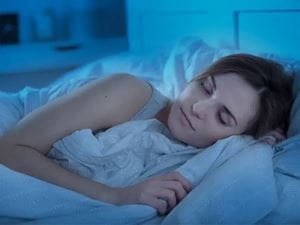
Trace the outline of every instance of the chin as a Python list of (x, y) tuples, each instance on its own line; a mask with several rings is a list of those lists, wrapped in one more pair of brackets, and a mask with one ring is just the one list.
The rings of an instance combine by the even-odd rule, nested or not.
[(168, 120), (168, 127), (171, 133), (172, 133), (174, 137), (180, 141), (184, 142), (186, 141), (184, 141), (182, 136), (183, 136), (182, 132), (184, 132), (182, 128), (176, 123), (171, 122), (173, 121)]
[(190, 140), (188, 140), (187, 136), (186, 138), (187, 133), (179, 124), (170, 122), (169, 120), (168, 123), (168, 127), (170, 131), (177, 140), (182, 142), (188, 145), (190, 145), (195, 146), (193, 145), (192, 145)]

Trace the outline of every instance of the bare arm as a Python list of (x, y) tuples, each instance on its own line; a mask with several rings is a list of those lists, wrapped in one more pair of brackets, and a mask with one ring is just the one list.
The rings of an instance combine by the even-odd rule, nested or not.
[(66, 188), (82, 194), (91, 198), (108, 202), (114, 204), (119, 204), (119, 197), (116, 195), (115, 190), (107, 186), (93, 181), (77, 175), (61, 167), (50, 160), (44, 155), (40, 153), (37, 150), (30, 147), (15, 145), (5, 140), (1, 140), (1, 151), (4, 149), (10, 153), (6, 155), (4, 159), (1, 153), (1, 163), (12, 169), (35, 177)]
[(144, 105), (151, 95), (151, 87), (144, 81), (138, 79), (130, 75), (124, 74), (117, 74), (106, 78), (97, 80), (82, 87), (67, 95), (61, 97), (45, 105), (34, 111), (21, 120), (15, 128), (6, 136), (19, 145), (24, 145), (32, 147), (44, 155), (48, 153), (53, 143), (77, 130), (89, 128), (95, 131), (104, 128), (108, 128), (120, 123), (127, 121)]
[(93, 198), (102, 200), (113, 203), (117, 203), (113, 195), (109, 193), (112, 189), (104, 185), (89, 180), (74, 174), (62, 168), (49, 160), (46, 156), (52, 145), (59, 139), (77, 130), (85, 128), (90, 128), (94, 131), (127, 121), (142, 107), (149, 98), (151, 94), (151, 87), (145, 82), (129, 75), (114, 75), (107, 78), (93, 82), (82, 87), (70, 94), (62, 97), (40, 108), (23, 118), (16, 127), (11, 130), (7, 135), (1, 138), (0, 162), (8, 167), (12, 169), (78, 192)]
[(162, 213), (166, 212), (167, 206), (164, 201), (159, 199), (160, 196), (167, 198), (170, 206), (175, 207), (177, 199), (181, 199), (186, 195), (189, 185), (187, 181), (178, 174), (173, 174), (164, 176), (156, 177), (137, 185), (123, 189), (113, 188), (103, 184), (92, 181), (68, 171), (49, 160), (46, 156), (53, 143), (76, 130), (85, 128), (89, 128), (95, 131), (105, 128), (108, 128), (120, 123), (128, 121), (147, 101), (151, 95), (151, 87), (145, 82), (129, 75), (114, 75), (104, 79), (93, 82), (82, 87), (70, 94), (59, 98), (34, 111), (20, 121), (18, 125), (5, 136), (0, 138), (0, 163), (1, 163), (12, 169), (38, 178), (80, 193), (92, 198), (115, 204), (126, 204), (139, 203), (148, 204), (156, 208)]

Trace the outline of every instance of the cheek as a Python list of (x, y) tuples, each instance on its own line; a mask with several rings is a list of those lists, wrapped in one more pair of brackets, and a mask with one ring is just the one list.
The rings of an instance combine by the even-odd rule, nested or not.
[(230, 136), (233, 135), (239, 134), (239, 132), (235, 132), (232, 130), (230, 130), (226, 128), (218, 128), (220, 129), (216, 130), (214, 135), (211, 135), (212, 139), (212, 140), (217, 141), (217, 140), (225, 138)]
[(179, 120), (178, 116), (179, 106), (177, 102), (174, 102), (174, 103), (171, 108), (170, 111), (168, 118), (168, 126), (171, 131), (177, 133), (176, 131), (178, 130), (178, 122)]
[(200, 148), (204, 148), (208, 147), (213, 144), (215, 143), (218, 138), (215, 137), (210, 135), (204, 131), (203, 133), (195, 134), (193, 136), (189, 137), (189, 140), (190, 144), (196, 147)]
[(200, 93), (198, 88), (191, 84), (189, 84), (180, 94), (177, 99), (177, 101), (181, 103), (189, 101), (192, 102), (196, 100), (198, 98), (199, 98)]
[(172, 134), (179, 140), (185, 142), (191, 137), (193, 136), (193, 132), (192, 134), (191, 130), (187, 129), (185, 125), (183, 125), (181, 121), (182, 121), (181, 116), (180, 109), (180, 105), (174, 104), (173, 104), (170, 111), (168, 119), (168, 127)]
[(220, 139), (224, 138), (228, 136), (232, 135), (232, 132), (231, 132), (225, 128), (220, 126), (214, 121), (210, 121), (211, 123), (207, 125), (204, 129), (204, 132), (206, 132), (206, 135), (204, 135), (208, 142), (213, 143)]
[(252, 112), (252, 114), (249, 113), (248, 115), (244, 115), (240, 117), (239, 122), (239, 126), (240, 124), (238, 132), (241, 133), (242, 133), (248, 129), (249, 127), (250, 126), (251, 126), (253, 121), (255, 117), (255, 113)]
[(215, 132), (213, 132), (206, 130), (208, 131), (203, 131), (206, 133), (203, 136), (203, 142), (207, 142), (205, 143), (210, 145), (217, 141), (220, 137), (220, 135)]

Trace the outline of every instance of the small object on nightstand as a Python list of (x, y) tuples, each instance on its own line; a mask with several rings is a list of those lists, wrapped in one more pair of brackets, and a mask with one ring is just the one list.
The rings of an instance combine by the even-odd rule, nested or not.
[(3, 44), (15, 44), (19, 42), (19, 26), (18, 15), (16, 14), (0, 14), (0, 45)]
[(77, 50), (81, 48), (81, 45), (79, 44), (65, 44), (67, 45), (63, 45), (57, 46), (56, 45), (55, 50), (60, 51), (68, 51)]

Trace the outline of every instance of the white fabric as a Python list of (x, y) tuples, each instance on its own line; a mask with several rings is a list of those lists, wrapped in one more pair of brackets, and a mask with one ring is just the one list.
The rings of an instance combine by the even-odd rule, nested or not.
[[(192, 222), (207, 221), (229, 221), (234, 224), (243, 217), (249, 222), (254, 223), (269, 210), (269, 212), (277, 200), (274, 194), (274, 180), (270, 169), (272, 164), (269, 156), (260, 158), (262, 152), (270, 152), (270, 147), (259, 146), (266, 151), (255, 151), (251, 148), (240, 148), (244, 140), (237, 138), (229, 138), (216, 143), (217, 149), (204, 151), (192, 158), (177, 170), (191, 180), (196, 187), (174, 212), (167, 217), (166, 224), (171, 221), (177, 224), (179, 220), (183, 224), (187, 221)], [(127, 55), (120, 55), (97, 61), (69, 73), (48, 89), (37, 90), (25, 89), (20, 97), (14, 95), (14, 103), (9, 105), (5, 95), (4, 108), (0, 108), (1, 118), (10, 118), (3, 123), (7, 128), (0, 128), (4, 132), (17, 121), (22, 113), (26, 114), (43, 104), (61, 95), (63, 89), (69, 91), (76, 87), (73, 78), (85, 80), (89, 77), (102, 77), (115, 72), (128, 72), (149, 79), (163, 93), (171, 98), (175, 98), (188, 81), (196, 74), (200, 72), (209, 64), (221, 56), (235, 52), (231, 50), (220, 50), (213, 49), (199, 39), (187, 39), (180, 43), (174, 48), (147, 58)], [(11, 216), (17, 218), (45, 218), (42, 224), (73, 223), (95, 223), (99, 222), (116, 224), (125, 223), (134, 224), (138, 221), (143, 221), (155, 216), (155, 210), (149, 207), (139, 205), (132, 208), (125, 206), (126, 210), (122, 212), (122, 208), (110, 206), (103, 211), (103, 203), (94, 201), (81, 195), (22, 174), (10, 170), (4, 166), (0, 166), (0, 194), (0, 216)], [(165, 167), (161, 169), (160, 164), (154, 164), (144, 173), (140, 174), (139, 181), (158, 173), (177, 168), (183, 163), (179, 156), (178, 161), (164, 160)], [(241, 205), (241, 201), (245, 196), (249, 196), (250, 205)], [(234, 179), (243, 183), (243, 187), (237, 183), (231, 183), (230, 188), (226, 185)], [(82, 131), (85, 135), (89, 132), (80, 130), (76, 137), (82, 140), (86, 138), (80, 135)], [(69, 148), (74, 139), (70, 139), (65, 148)], [(91, 213), (96, 208), (105, 213)], [(258, 207), (253, 203), (254, 199), (258, 201)], [(187, 153), (186, 160), (191, 157)], [(54, 216), (47, 220), (46, 216)], [(13, 113), (8, 114), (12, 108)], [(94, 139), (94, 144), (99, 140)], [(233, 204), (239, 200), (239, 204)], [(237, 198), (233, 197), (238, 193)], [(260, 187), (264, 187), (263, 192)], [(36, 224), (41, 224), (37, 220)], [(90, 135), (89, 138), (95, 138)]]
[(197, 186), (204, 177), (208, 171), (213, 171), (225, 162), (239, 153), (243, 151), (249, 151), (250, 149), (258, 147), (266, 149), (270, 147), (262, 143), (260, 143), (249, 136), (244, 136), (239, 135), (233, 136), (218, 141), (213, 145), (205, 149), (202, 153), (197, 155), (193, 157), (183, 165), (177, 169), (177, 170), (189, 180), (191, 181), (194, 187)]
[(171, 98), (175, 99), (178, 95), (192, 78), (198, 75), (206, 69), (210, 65), (214, 62), (222, 57), (232, 54), (243, 53), (247, 53), (257, 55), (266, 58), (274, 60), (282, 64), (287, 72), (291, 72), (295, 71), (300, 68), (300, 62), (296, 60), (292, 59), (282, 58), (277, 55), (266, 53), (257, 52), (251, 51), (245, 51), (242, 49), (235, 49), (223, 48), (217, 49), (210, 46), (199, 37), (188, 37), (181, 40), (172, 48), (163, 68), (163, 83), (159, 87), (160, 91), (161, 91), (166, 95)]
[[(192, 192), (163, 220), (162, 225), (185, 224), (193, 225), (206, 224), (254, 224), (266, 215), (275, 207), (278, 202), (275, 180), (274, 179), (272, 159), (273, 151), (271, 147), (264, 144), (254, 143), (238, 153), (219, 164), (217, 162), (213, 163), (219, 165), (215, 168), (210, 170)], [(199, 165), (206, 161), (204, 160), (195, 161), (193, 170), (196, 172)], [(201, 153), (192, 159), (199, 157), (201, 159)], [(222, 153), (227, 156), (226, 150)], [(197, 177), (199, 173), (195, 173)], [(227, 147), (231, 149), (230, 145)]]
[(0, 136), (7, 132), (11, 127), (15, 126), (16, 123), (22, 118), (24, 113), (22, 103), (17, 94), (10, 94), (2, 92), (0, 92)]
[[(37, 221), (36, 224), (43, 222), (43, 224), (66, 221), (75, 224), (80, 221), (94, 221), (98, 220), (104, 223), (108, 221), (115, 224), (130, 222), (131, 224), (151, 218), (156, 214), (154, 209), (146, 206), (133, 206), (115, 207), (105, 203), (98, 202), (71, 191), (48, 183), (20, 173), (15, 172), (1, 165), (0, 169), (1, 181), (0, 216), (4, 216), (27, 219), (43, 219)], [(182, 173), (188, 175), (188, 171), (195, 171), (199, 169), (199, 176), (188, 177), (195, 185), (209, 169), (214, 167), (222, 162), (217, 163), (221, 156), (226, 156), (226, 151), (230, 157), (241, 149), (228, 148), (234, 139), (230, 138), (217, 143), (218, 148), (214, 150), (205, 151), (205, 154), (188, 162), (188, 166), (182, 167)], [(20, 111), (23, 106), (27, 114), (47, 101), (51, 101), (65, 92), (69, 91), (88, 81), (85, 79), (80, 79), (75, 82), (70, 82), (59, 87), (53, 87), (48, 90), (44, 89), (40, 90), (27, 89), (22, 93), (21, 98), (24, 102), (21, 105), (16, 95), (13, 100), (19, 104), (14, 104)], [(180, 151), (169, 158), (165, 155), (163, 160), (164, 164), (154, 163), (150, 163), (148, 168), (141, 174), (138, 180), (142, 180), (152, 175), (162, 172), (166, 172), (179, 166), (193, 155), (196, 151), (192, 150), (184, 153)], [(65, 148), (75, 147), (79, 150), (81, 142), (82, 149), (88, 148), (93, 151), (98, 145), (98, 138), (86, 130), (77, 132), (58, 143), (66, 143)], [(153, 144), (158, 144), (161, 148), (157, 148), (157, 153), (169, 153), (173, 150), (167, 146), (174, 143), (172, 143), (160, 134), (151, 134), (148, 130), (139, 140), (149, 145), (147, 140), (154, 139)], [(142, 129), (151, 128), (152, 132), (160, 127), (158, 121), (151, 121), (155, 124), (147, 123), (134, 129)], [(115, 127), (119, 134), (127, 132), (128, 124), (123, 127)], [(117, 131), (112, 130), (97, 136), (106, 135), (111, 135)], [(135, 137), (129, 135), (124, 141), (130, 141)], [(87, 141), (88, 145), (85, 145), (86, 137), (95, 141)], [(199, 166), (198, 160), (203, 164), (202, 170)], [(98, 208), (102, 213), (94, 213)], [(10, 98), (10, 96), (5, 95), (4, 98)], [(11, 100), (5, 99), (7, 104)], [(227, 150), (221, 148), (227, 146)], [(137, 147), (139, 142), (135, 142)], [(112, 138), (111, 142), (115, 142)], [(75, 216), (73, 212), (77, 212)], [(132, 124), (137, 121), (132, 121)], [(161, 143), (163, 140), (164, 146)], [(71, 217), (67, 216), (70, 213)]]
[[(26, 175), (11, 170), (0, 164), (0, 224), (18, 224), (22, 222), (25, 223), (27, 219), (28, 224), (50, 224), (106, 224), (110, 223), (115, 224), (135, 224), (149, 218), (153, 217), (156, 213), (154, 209), (148, 206), (142, 205), (135, 205), (115, 206), (99, 201), (94, 200), (77, 193)], [(28, 219), (37, 221), (28, 222)]]
[(178, 95), (183, 89), (190, 80), (196, 75), (200, 74), (206, 67), (212, 63), (214, 59), (215, 49), (212, 48), (200, 39), (195, 40), (194, 38), (187, 38), (179, 42), (172, 50), (164, 67), (163, 72), (163, 82), (161, 87), (160, 85), (160, 90), (166, 95), (170, 98), (175, 99)]
[(60, 140), (53, 145), (53, 149), (49, 152), (48, 156), (62, 166), (81, 175), (102, 183), (114, 186), (127, 186), (136, 182), (140, 176), (151, 168), (160, 165), (160, 170), (170, 164), (161, 162), (168, 160), (173, 166), (174, 161), (183, 163), (187, 159), (187, 154), (191, 156), (196, 152), (195, 148), (184, 145), (175, 140), (163, 125), (156, 119), (144, 120), (130, 121), (113, 127), (94, 136), (90, 129), (80, 130)]
[[(99, 182), (114, 186), (126, 186), (134, 184), (142, 177), (143, 179), (152, 175), (156, 172), (161, 172), (180, 164), (182, 164), (197, 153), (203, 151), (203, 149), (198, 149), (175, 140), (165, 126), (156, 119), (148, 119), (150, 120), (131, 121), (115, 126), (103, 132), (93, 135), (90, 129), (78, 131), (60, 140), (53, 145), (53, 149), (49, 152), (48, 156), (62, 166), (83, 176)], [(185, 175), (195, 186), (202, 178), (206, 172), (218, 166), (240, 151), (249, 146), (250, 143), (255, 141), (248, 137), (234, 136), (219, 141), (192, 159), (182, 167), (178, 171)]]
[[(86, 211), (95, 207), (110, 206), (108, 204), (95, 201), (68, 190), (10, 170), (3, 166), (0, 169), (1, 179), (0, 216), (5, 216), (27, 218), (44, 218), (48, 216), (62, 215), (77, 211), (81, 212)], [(188, 179), (192, 179), (191, 182), (195, 184), (199, 182), (203, 177), (203, 175), (212, 169), (221, 165), (237, 153), (244, 149), (249, 143), (242, 138), (238, 136), (221, 140), (215, 145), (209, 148), (203, 156), (199, 156), (203, 153), (198, 154), (196, 158), (190, 161), (178, 170), (184, 174), (197, 169), (200, 175), (189, 176)], [(96, 137), (85, 129), (65, 138), (54, 146), (64, 150), (74, 149), (74, 157), (79, 156), (84, 159), (92, 155), (99, 154), (98, 149), (102, 143)], [(154, 154), (161, 154), (163, 158), (170, 162), (170, 157), (172, 160), (172, 155), (181, 154), (182, 147), (178, 147), (179, 151), (177, 152), (170, 148), (176, 146), (167, 142), (162, 135), (156, 134), (149, 134), (149, 130), (144, 137), (149, 138), (153, 141), (153, 146), (158, 145), (158, 148), (151, 148)], [(142, 121), (132, 121), (111, 131), (120, 134), (125, 133), (129, 123), (136, 124)], [(132, 211), (131, 218), (137, 218), (137, 220), (153, 217), (153, 211), (149, 210), (142, 217), (141, 214), (137, 215)], [(155, 120), (150, 120), (145, 123), (144, 127), (150, 127), (157, 122)], [(93, 167), (95, 161), (85, 161), (85, 167)], [(111, 206), (111, 213), (120, 211), (122, 209)], [(133, 141), (136, 137), (132, 135), (128, 134), (128, 140)], [(116, 147), (111, 146), (110, 150), (114, 151), (120, 149), (116, 144)], [(166, 169), (161, 163), (154, 166)], [(106, 177), (111, 184), (115, 183), (110, 177)], [(125, 180), (129, 178), (133, 174), (127, 174), (127, 170), (124, 175), (128, 176)], [(195, 149), (190, 149), (194, 154), (189, 153), (190, 157), (195, 154)], [(112, 221), (119, 221), (119, 218), (112, 218)], [(236, 145), (231, 145), (234, 143), (240, 143)], [(35, 198), (38, 202), (32, 201)], [(136, 126), (139, 131), (140, 126)], [(107, 154), (102, 151), (102, 155)], [(171, 165), (168, 161), (166, 165)], [(97, 216), (101, 219), (101, 214)], [(165, 143), (161, 144), (164, 139)], [(128, 146), (132, 146), (131, 142)], [(80, 153), (76, 151), (80, 149)], [(149, 141), (144, 144), (149, 144)]]

